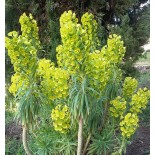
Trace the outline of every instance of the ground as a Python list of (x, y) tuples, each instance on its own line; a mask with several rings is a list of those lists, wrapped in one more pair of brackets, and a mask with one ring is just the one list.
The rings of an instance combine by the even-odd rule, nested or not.
[(140, 126), (136, 133), (136, 138), (127, 148), (127, 150), (126, 155), (149, 155), (150, 153), (150, 127), (145, 127), (141, 126), (141, 128)]
[(6, 125), (5, 131), (5, 135), (6, 139), (10, 139), (10, 138), (18, 140), (21, 139), (22, 130), (22, 126), (14, 122), (10, 122), (10, 123)]

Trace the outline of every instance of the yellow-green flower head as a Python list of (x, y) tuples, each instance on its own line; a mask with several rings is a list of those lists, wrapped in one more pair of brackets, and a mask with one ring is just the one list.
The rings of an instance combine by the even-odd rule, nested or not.
[(53, 125), (55, 130), (60, 132), (62, 133), (66, 133), (70, 128), (70, 123), (71, 121), (69, 108), (65, 105), (60, 104), (56, 106), (55, 109), (52, 110), (51, 117), (53, 121)]
[(17, 72), (22, 72), (24, 69), (26, 73), (27, 70), (31, 70), (32, 66), (33, 67), (37, 60), (36, 57), (37, 50), (36, 49), (31, 43), (31, 42), (24, 37), (22, 35), (18, 36), (17, 32), (13, 31), (8, 34), (9, 37), (6, 37), (5, 41), (6, 43), (6, 47), (8, 51), (8, 54), (14, 67), (14, 71)]
[(62, 67), (74, 73), (78, 71), (79, 70), (79, 66), (82, 61), (82, 58), (83, 54), (80, 47), (82, 45), (82, 41), (81, 36), (83, 34), (81, 25), (77, 23), (78, 21), (77, 17), (76, 19), (75, 13), (72, 13), (72, 11), (68, 11), (63, 13), (60, 18), (60, 30), (62, 42), (62, 45), (60, 45), (56, 48), (57, 54), (57, 58), (59, 67)]
[(109, 37), (107, 41), (107, 46), (103, 47), (102, 50), (103, 53), (107, 60), (107, 61), (111, 61), (110, 62), (115, 64), (119, 64), (121, 63), (124, 56), (126, 50), (124, 46), (123, 45), (123, 41), (121, 41), (121, 36), (119, 36), (115, 34), (111, 35), (109, 35)]
[(103, 90), (105, 88), (106, 84), (110, 77), (111, 73), (110, 67), (111, 67), (107, 61), (105, 61), (105, 60), (101, 52), (102, 51), (96, 50), (94, 52), (90, 53), (89, 54), (85, 63), (85, 72), (90, 79), (90, 83), (92, 87), (96, 88), (98, 90)]
[(79, 68), (83, 65), (85, 58), (89, 52), (92, 52), (95, 48), (96, 50), (97, 38), (96, 30), (97, 28), (97, 24), (95, 20), (93, 19), (93, 15), (87, 13), (82, 16), (81, 21), (82, 19), (82, 24), (79, 24), (77, 19), (75, 13), (72, 13), (72, 11), (68, 11), (63, 13), (60, 18), (60, 30), (62, 42), (63, 43), (56, 48), (57, 54), (58, 66), (64, 68), (68, 70), (72, 73), (76, 73), (81, 69)]
[(120, 129), (122, 133), (122, 136), (128, 138), (130, 138), (135, 132), (138, 126), (138, 120), (139, 122), (138, 116), (134, 114), (128, 113), (120, 123)]
[(70, 9), (68, 12), (66, 11), (61, 15), (60, 20), (60, 25), (62, 28), (65, 24), (69, 24), (67, 23), (71, 21), (74, 23), (77, 23), (78, 22), (78, 18), (77, 20), (75, 13), (73, 13)]
[(41, 87), (42, 91), (48, 98), (52, 100), (58, 98), (64, 98), (68, 96), (68, 94), (69, 84), (68, 86), (69, 75), (68, 71), (65, 70), (60, 68), (56, 68), (53, 63), (52, 64), (50, 60), (42, 59), (39, 62), (38, 66), (37, 75), (38, 76), (42, 78), (41, 83)]
[(119, 96), (114, 99), (115, 100), (110, 101), (110, 106), (111, 104), (110, 111), (112, 116), (117, 118), (118, 117), (124, 116), (123, 115), (126, 108), (126, 103), (125, 99), (120, 97), (121, 96)]
[[(76, 37), (77, 27), (79, 30), (79, 27), (77, 25), (78, 19), (76, 17), (75, 13), (72, 13), (72, 12), (70, 9), (67, 13), (66, 11), (61, 15), (60, 20), (60, 30), (62, 41), (62, 42), (64, 45), (75, 44), (74, 40), (75, 41), (76, 41), (77, 35)], [(75, 36), (75, 40), (74, 38)]]
[(112, 77), (114, 78), (115, 82), (117, 81), (119, 82), (122, 78), (122, 74), (121, 70), (116, 66), (118, 65), (113, 65), (110, 60), (108, 62), (107, 58), (102, 51), (98, 50), (96, 50), (93, 52), (88, 54), (85, 63), (84, 61), (85, 71), (86, 75), (89, 77), (91, 86), (97, 90), (102, 91), (103, 91), (107, 83), (110, 79)]
[[(13, 94), (15, 96), (18, 90), (20, 89), (24, 90), (27, 89), (28, 85), (30, 81), (29, 80), (26, 76), (22, 75), (19, 73), (15, 73), (11, 78), (11, 82), (12, 82), (11, 86), (9, 88), (9, 92)], [(19, 94), (22, 95), (24, 94)]]
[(130, 110), (131, 112), (136, 113), (141, 113), (143, 108), (144, 109), (145, 109), (149, 99), (150, 95), (150, 91), (146, 88), (142, 89), (140, 87), (136, 94), (135, 93), (132, 97), (132, 101), (129, 103), (131, 107)]
[(12, 84), (9, 89), (11, 93), (15, 94), (19, 89), (24, 82), (25, 87), (24, 85), (23, 88), (26, 87), (29, 82), (30, 78), (29, 78), (33, 73), (35, 67), (34, 67), (37, 63), (37, 51), (40, 47), (40, 43), (38, 35), (38, 28), (36, 22), (33, 18), (31, 14), (28, 16), (27, 17), (25, 13), (22, 16), (21, 14), (19, 21), (21, 25), (21, 30), (22, 34), (20, 35), (15, 31), (8, 33), (8, 37), (6, 37), (5, 42), (6, 43), (5, 45), (8, 51), (8, 54), (11, 60), (11, 62), (13, 65), (15, 73), (12, 78)]
[(34, 20), (32, 14), (28, 14), (30, 15), (28, 17), (24, 12), (20, 17), (19, 22), (21, 25), (21, 27), (22, 35), (27, 38), (27, 39), (32, 41), (34, 47), (35, 46), (36, 48), (40, 48), (40, 43), (38, 33), (39, 30), (37, 26), (36, 20)]
[(123, 96), (129, 98), (127, 97), (131, 97), (135, 90), (137, 89), (138, 83), (136, 79), (131, 77), (126, 77), (123, 84)]
[(44, 58), (42, 59), (40, 59), (38, 65), (38, 70), (37, 70), (39, 75), (41, 75), (45, 78), (50, 78), (50, 70), (52, 69), (53, 71), (54, 67), (54, 63), (51, 62), (51, 61)]
[(96, 49), (97, 46), (100, 45), (99, 40), (97, 36), (97, 30), (98, 26), (96, 20), (94, 20), (94, 18), (93, 14), (87, 12), (87, 13), (84, 14), (81, 18), (81, 20), (82, 26), (85, 31), (85, 41), (86, 39), (85, 44), (87, 45), (86, 47), (92, 51), (89, 52), (91, 52)]

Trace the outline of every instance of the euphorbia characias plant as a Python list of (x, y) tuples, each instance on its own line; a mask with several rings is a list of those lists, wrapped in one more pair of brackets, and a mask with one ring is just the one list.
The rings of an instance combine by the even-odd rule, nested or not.
[[(27, 17), (25, 13), (20, 17), (21, 30), (22, 34), (20, 35), (15, 31), (9, 33), (6, 39), (6, 47), (8, 50), (8, 54), (14, 67), (15, 74), (11, 78), (12, 83), (9, 89), (9, 91), (17, 98), (18, 104), (17, 116), (20, 118), (23, 125), (23, 131), (27, 130), (30, 126), (34, 126), (39, 116), (39, 110), (44, 107), (44, 102), (48, 102), (48, 104), (53, 104), (54, 106), (51, 110), (52, 125), (48, 127), (54, 129), (55, 131), (65, 135), (69, 134), (71, 130), (77, 130), (76, 126), (78, 126), (78, 136), (77, 155), (86, 154), (102, 154), (106, 152), (110, 152), (114, 154), (121, 154), (125, 148), (126, 142), (135, 132), (138, 126), (138, 115), (145, 108), (149, 98), (149, 90), (146, 88), (137, 90), (138, 83), (137, 80), (131, 77), (126, 77), (123, 83), (122, 74), (119, 66), (122, 62), (125, 52), (125, 48), (121, 39), (121, 36), (114, 34), (110, 35), (105, 46), (101, 47), (97, 34), (98, 24), (91, 13), (86, 13), (81, 17), (81, 21), (79, 22), (76, 16), (71, 10), (63, 13), (60, 18), (60, 24), (61, 44), (57, 46), (57, 67), (51, 60), (45, 59), (39, 59), (37, 56), (37, 51), (41, 49), (41, 47), (38, 35), (38, 28), (36, 23), (31, 14)], [(109, 129), (109, 126), (112, 133), (111, 139), (116, 139), (120, 138), (122, 142), (119, 149), (114, 149), (118, 144), (118, 143), (111, 141), (116, 146), (111, 149), (104, 147), (100, 149), (95, 145), (95, 137), (96, 133), (103, 133)], [(32, 154), (28, 147), (23, 135), (23, 143), (27, 154)]]

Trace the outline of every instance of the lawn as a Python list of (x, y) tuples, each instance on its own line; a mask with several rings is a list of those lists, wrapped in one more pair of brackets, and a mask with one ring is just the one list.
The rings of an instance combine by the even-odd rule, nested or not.
[(138, 66), (142, 66), (140, 65), (145, 66), (150, 66), (150, 52), (146, 52), (136, 61), (135, 65)]

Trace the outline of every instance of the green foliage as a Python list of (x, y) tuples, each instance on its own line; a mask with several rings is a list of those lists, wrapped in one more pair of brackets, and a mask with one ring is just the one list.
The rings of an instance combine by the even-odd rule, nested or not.
[(14, 154), (18, 155), (22, 155), (20, 154), (25, 155), (26, 155), (22, 144), (21, 145), (21, 141), (14, 139), (9, 139), (7, 140), (6, 141), (5, 150), (5, 154), (8, 155)]
[(142, 112), (139, 116), (140, 120), (140, 125), (145, 126), (150, 126), (150, 100), (148, 104), (147, 103), (146, 109), (142, 110)]
[(142, 73), (141, 74), (138, 78), (139, 85), (138, 86), (142, 88), (146, 87), (147, 88), (149, 89), (150, 87), (150, 73), (146, 72)]
[(9, 109), (6, 109), (5, 116), (5, 125), (9, 124), (13, 119), (14, 115), (14, 113), (13, 112), (8, 110)]
[(39, 155), (40, 154), (46, 155), (51, 154), (61, 155), (60, 154), (74, 155), (76, 151), (76, 147), (77, 143), (75, 138), (76, 134), (72, 132), (67, 134), (61, 134), (50, 128), (46, 124), (46, 126), (41, 125), (40, 129), (38, 130), (36, 130), (35, 143), (33, 144), (35, 149), (37, 150), (36, 153), (37, 154)]
[(37, 149), (37, 154), (43, 154), (45, 155), (50, 154), (54, 154), (56, 150), (54, 149), (56, 149), (55, 144), (56, 138), (57, 140), (60, 136), (49, 128), (46, 128), (41, 126), (40, 130), (36, 132), (35, 143), (34, 145)]
[(92, 155), (95, 154), (99, 155), (112, 153), (112, 151), (115, 145), (116, 145), (115, 143), (117, 142), (115, 138), (114, 137), (114, 132), (113, 128), (106, 127), (106, 129), (105, 129), (100, 133), (96, 132), (91, 139), (91, 143), (88, 148), (88, 155)]
[[(74, 139), (76, 139), (75, 136), (77, 136), (73, 133), (71, 133), (69, 134), (71, 135), (66, 135), (59, 139), (57, 145), (58, 143), (57, 149), (59, 153), (60, 154), (64, 154), (73, 155), (77, 154), (75, 153), (76, 151), (77, 141)], [(72, 137), (71, 134), (72, 134), (74, 135)]]
[(35, 123), (36, 123), (37, 119), (37, 117), (41, 108), (41, 102), (45, 103), (45, 99), (42, 94), (41, 95), (39, 91), (37, 91), (38, 89), (39, 88), (33, 85), (29, 85), (29, 88), (27, 90), (21, 91), (23, 90), (18, 90), (18, 93), (15, 102), (16, 102), (17, 110), (16, 115), (16, 119), (20, 121), (22, 124), (33, 128)]
[(144, 6), (142, 13), (141, 11), (140, 17), (135, 25), (134, 24), (133, 30), (135, 30), (133, 34), (133, 35), (136, 39), (138, 42), (140, 46), (145, 45), (147, 42), (148, 44), (148, 42), (150, 35), (150, 5), (146, 5), (148, 6)]
[[(115, 33), (121, 35), (124, 42), (125, 48), (126, 46), (126, 51), (124, 59), (124, 63), (121, 68), (125, 71), (125, 75), (128, 76), (132, 76), (136, 74), (136, 70), (133, 67), (133, 65), (139, 57), (140, 56), (143, 54), (144, 50), (142, 47), (144, 45), (147, 43), (148, 43), (150, 32), (149, 34), (150, 20), (149, 22), (150, 12), (149, 14), (150, 7), (148, 4), (147, 7), (146, 5), (138, 16), (138, 19), (134, 24), (130, 25), (130, 19), (128, 15), (126, 14), (120, 14), (120, 16), (122, 20), (121, 26), (110, 27), (110, 33)], [(127, 6), (129, 5), (125, 5), (123, 6)], [(116, 10), (119, 11), (120, 9)], [(124, 7), (123, 8), (124, 10)]]

